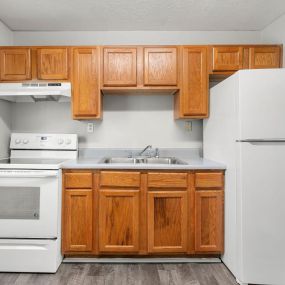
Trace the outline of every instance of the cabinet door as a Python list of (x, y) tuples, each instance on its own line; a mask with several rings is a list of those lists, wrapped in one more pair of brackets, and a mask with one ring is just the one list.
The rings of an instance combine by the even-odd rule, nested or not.
[(186, 252), (187, 234), (187, 198), (186, 191), (154, 191), (148, 193), (148, 249), (150, 253), (177, 252)]
[(183, 67), (182, 72), (182, 88), (180, 91), (180, 117), (208, 117), (208, 84), (207, 61), (207, 47), (184, 47), (182, 54), (182, 63)]
[(2, 48), (0, 51), (0, 79), (4, 81), (15, 81), (28, 80), (32, 78), (31, 73), (31, 50), (28, 48)]
[(93, 214), (92, 207), (92, 189), (78, 189), (80, 190), (74, 189), (76, 190), (65, 190), (64, 194), (63, 215), (63, 252), (85, 252), (92, 251), (92, 241), (93, 235), (92, 218)]
[(219, 252), (223, 251), (223, 191), (214, 191), (196, 191), (195, 196), (195, 252)]
[(253, 47), (249, 49), (249, 67), (250, 69), (269, 68), (279, 68), (280, 66), (280, 52), (281, 54), (280, 47)]
[(73, 117), (77, 119), (100, 118), (101, 112), (101, 96), (99, 84), (99, 52), (98, 48), (75, 48), (73, 51)]
[(121, 190), (115, 189), (113, 190), (100, 190), (99, 197), (99, 248), (100, 252), (137, 252), (139, 249), (139, 190)]
[(242, 69), (243, 63), (243, 49), (242, 47), (234, 46), (217, 46), (212, 48), (212, 54), (213, 59), (212, 66), (212, 70), (215, 71), (236, 71), (240, 69)]
[(69, 76), (68, 71), (69, 71), (68, 64), (68, 49), (66, 48), (41, 48), (37, 50), (38, 56), (38, 60), (37, 64), (38, 70), (38, 78), (44, 80), (64, 80), (68, 79)]
[(137, 48), (104, 48), (103, 77), (103, 86), (137, 86)]
[(144, 48), (144, 85), (149, 86), (177, 86), (177, 47), (153, 47), (151, 48)]

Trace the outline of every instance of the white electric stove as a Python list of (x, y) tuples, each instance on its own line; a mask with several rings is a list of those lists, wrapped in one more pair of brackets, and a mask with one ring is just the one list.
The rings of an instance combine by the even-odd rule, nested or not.
[(10, 146), (11, 154), (9, 159), (0, 159), (0, 271), (5, 272), (56, 272), (62, 260), (61, 249), (61, 198), (62, 190), (61, 171), (60, 166), (64, 161), (77, 158), (78, 152), (78, 143), (77, 135), (73, 134), (39, 134), (13, 133), (11, 136)]

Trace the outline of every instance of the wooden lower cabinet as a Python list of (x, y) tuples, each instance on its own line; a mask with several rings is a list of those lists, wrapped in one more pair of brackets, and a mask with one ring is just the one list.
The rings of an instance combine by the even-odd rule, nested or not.
[(195, 252), (221, 252), (223, 249), (223, 191), (219, 190), (215, 191), (197, 191), (195, 194)]
[(224, 176), (223, 171), (186, 171), (182, 172), (131, 170), (124, 171), (118, 170), (87, 171), (65, 170), (63, 180), (63, 212), (62, 233), (63, 237), (62, 252), (67, 255), (135, 255), (199, 255), (203, 254), (216, 255), (223, 252), (224, 216), (223, 206), (224, 196)]
[(93, 213), (92, 206), (93, 202), (92, 191), (91, 189), (75, 189), (73, 190), (65, 190), (64, 195), (63, 204), (64, 202), (63, 213), (63, 245), (62, 247), (64, 252), (87, 252), (92, 251), (93, 227)]
[(106, 252), (138, 252), (139, 248), (139, 190), (120, 190), (117, 189), (113, 190), (99, 190), (99, 251), (103, 253)]
[(186, 252), (187, 246), (187, 196), (186, 191), (156, 191), (148, 193), (148, 215), (147, 219), (148, 223), (148, 251), (151, 253), (159, 253), (170, 252), (168, 253)]

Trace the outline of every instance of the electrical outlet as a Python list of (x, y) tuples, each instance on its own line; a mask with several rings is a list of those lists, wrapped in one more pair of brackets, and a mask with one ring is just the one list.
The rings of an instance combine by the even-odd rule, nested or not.
[(93, 133), (94, 131), (94, 124), (92, 123), (88, 123), (87, 126), (87, 132), (89, 133)]
[(184, 127), (185, 131), (190, 132), (192, 131), (192, 121), (185, 121)]

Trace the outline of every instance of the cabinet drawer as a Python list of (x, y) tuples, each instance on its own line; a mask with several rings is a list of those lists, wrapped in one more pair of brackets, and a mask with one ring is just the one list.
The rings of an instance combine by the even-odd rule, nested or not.
[(216, 173), (196, 173), (195, 178), (195, 187), (198, 188), (223, 188), (224, 183), (223, 182), (223, 173), (219, 172), (214, 172)]
[(104, 186), (125, 187), (139, 187), (140, 185), (140, 173), (138, 172), (130, 172), (110, 171), (102, 171), (100, 175), (100, 186)]
[(65, 188), (79, 188), (77, 189), (84, 188), (92, 188), (92, 173), (66, 173), (64, 176), (65, 183)]
[(149, 173), (148, 176), (148, 187), (155, 188), (187, 188), (187, 173)]

